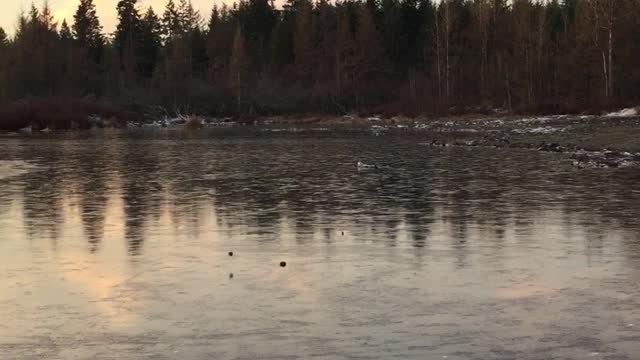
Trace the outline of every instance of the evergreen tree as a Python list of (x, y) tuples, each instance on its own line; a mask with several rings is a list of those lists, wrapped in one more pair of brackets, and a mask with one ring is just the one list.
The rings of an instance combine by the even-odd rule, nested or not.
[(247, 1), (241, 1), (236, 14), (238, 22), (241, 24), (248, 56), (253, 66), (257, 67), (262, 63), (262, 59), (268, 58), (270, 40), (269, 38), (275, 25), (277, 15), (272, 3), (268, 0), (249, 0)]
[(60, 94), (80, 96), (108, 94), (112, 99), (129, 99), (133, 93), (137, 101), (177, 108), (192, 107), (220, 112), (241, 111), (250, 103), (280, 111), (290, 109), (336, 111), (368, 110), (390, 104), (410, 104), (412, 111), (445, 110), (450, 106), (515, 107), (535, 107), (544, 104), (579, 107), (592, 104), (637, 103), (640, 96), (640, 75), (637, 64), (640, 53), (640, 2), (633, 0), (356, 0), (333, 2), (326, 0), (289, 0), (277, 11), (271, 0), (242, 0), (232, 7), (214, 7), (205, 27), (197, 10), (190, 0), (168, 0), (160, 18), (150, 7), (140, 16), (136, 0), (117, 0), (118, 24), (112, 40), (105, 40), (93, 0), (79, 0), (72, 28), (63, 20), (59, 33), (48, 4), (32, 6), (19, 16), (15, 35), (11, 38), (0, 28), (0, 101)]
[(192, 0), (180, 0), (179, 5), (177, 10), (178, 16), (178, 20), (180, 25), (179, 28), (182, 32), (186, 33), (190, 33), (197, 29), (201, 27), (202, 23), (202, 19), (200, 15), (199, 11), (195, 10), (192, 4)]
[(75, 50), (70, 56), (74, 68), (73, 75), (76, 90), (82, 95), (89, 94), (96, 94), (100, 93), (101, 83), (100, 79), (102, 70), (102, 66), (105, 41), (102, 31), (102, 27), (98, 18), (93, 0), (81, 0), (74, 16), (74, 23), (72, 27), (75, 43)]
[(74, 83), (73, 79), (78, 73), (77, 67), (74, 67), (74, 53), (73, 49), (74, 45), (74, 41), (72, 31), (65, 18), (61, 25), (59, 35), (60, 41), (59, 50), (61, 57), (63, 80), (62, 86), (65, 93), (73, 93), (76, 87)]
[(1, 26), (0, 29), (0, 49), (2, 49), (6, 50), (9, 44), (9, 40), (7, 35), (5, 31)]
[(0, 103), (6, 100), (7, 96), (7, 88), (8, 84), (7, 79), (9, 68), (8, 59), (9, 61), (9, 49), (10, 45), (8, 37), (6, 33), (2, 27), (0, 27)]
[(227, 70), (229, 55), (231, 52), (231, 43), (233, 36), (234, 25), (230, 18), (227, 6), (224, 3), (219, 11), (214, 5), (208, 27), (207, 39), (208, 77), (209, 81), (214, 82), (221, 80), (227, 75)]
[(141, 20), (139, 38), (140, 36), (139, 59), (139, 72), (142, 77), (147, 78), (151, 78), (159, 61), (162, 47), (162, 25), (160, 20), (151, 7), (149, 7)]
[(61, 24), (61, 25), (59, 33), (60, 39), (63, 44), (71, 43), (73, 40), (73, 34), (70, 27), (69, 27), (67, 22), (65, 18)]
[(165, 44), (169, 44), (172, 40), (175, 35), (183, 33), (182, 26), (182, 22), (180, 18), (180, 13), (173, 0), (168, 0), (162, 18), (162, 33), (164, 38)]
[(193, 72), (197, 78), (201, 78), (206, 72), (208, 62), (207, 47), (207, 38), (206, 34), (199, 28), (201, 27), (197, 27), (191, 32), (190, 37), (191, 63)]
[(137, 0), (119, 0), (117, 4), (117, 12), (118, 22), (114, 36), (114, 44), (122, 56), (129, 49), (134, 49), (136, 44), (137, 36), (140, 26), (140, 16), (136, 7), (137, 5)]
[(376, 80), (376, 78), (380, 78), (385, 66), (384, 52), (381, 39), (375, 26), (375, 22), (369, 6), (361, 5), (359, 15), (359, 25), (356, 34), (356, 52), (354, 61), (357, 65), (354, 75), (356, 104), (356, 108), (364, 101), (362, 91), (371, 89), (371, 82)]
[(131, 85), (135, 82), (136, 73), (135, 73), (137, 62), (136, 54), (138, 50), (138, 46), (140, 26), (140, 16), (137, 9), (137, 0), (119, 0), (117, 6), (118, 22), (114, 36), (114, 45), (119, 54), (121, 67), (124, 77), (121, 82), (122, 85)]
[(246, 86), (246, 82), (245, 75), (248, 63), (247, 64), (246, 52), (243, 33), (240, 26), (237, 26), (234, 36), (232, 46), (232, 50), (229, 67), (229, 80), (233, 89), (234, 89), (236, 100), (236, 109), (238, 112), (242, 111), (242, 102), (243, 90)]
[(93, 0), (81, 0), (74, 16), (73, 33), (79, 47), (86, 50), (95, 63), (99, 63), (101, 60), (104, 43), (104, 38), (102, 32), (102, 27), (97, 16), (96, 9)]
[(312, 3), (308, 0), (300, 0), (297, 4), (296, 23), (294, 43), (295, 61), (296, 69), (299, 75), (303, 79), (311, 79), (315, 56), (315, 49), (312, 36), (313, 32)]
[(58, 34), (56, 30), (57, 26), (47, 2), (45, 1), (41, 10), (32, 5), (27, 16), (20, 16), (18, 30), (15, 37), (15, 55), (16, 67), (11, 75), (15, 77), (12, 81), (16, 84), (16, 91), (25, 95), (53, 95), (56, 91), (56, 84), (60, 78), (59, 59), (57, 49)]
[[(333, 97), (343, 97), (345, 92), (352, 93), (353, 89), (352, 87), (355, 69), (355, 42), (348, 12), (346, 8), (341, 7), (337, 15), (338, 19), (337, 28), (336, 42), (334, 58), (335, 58), (334, 79), (334, 92)], [(341, 106), (341, 110), (344, 111), (344, 106)]]

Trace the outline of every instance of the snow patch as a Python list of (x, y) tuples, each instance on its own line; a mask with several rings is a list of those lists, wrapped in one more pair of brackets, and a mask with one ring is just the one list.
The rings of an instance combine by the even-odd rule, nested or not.
[(262, 129), (259, 131), (266, 132), (271, 132), (275, 133), (288, 132), (295, 133), (309, 131), (316, 131), (320, 132), (329, 131), (329, 128), (320, 127), (306, 128), (291, 127), (287, 128), (270, 128)]
[(640, 114), (639, 109), (637, 108), (626, 108), (619, 111), (610, 113), (603, 115), (606, 117), (630, 117), (639, 116)]
[(516, 129), (512, 130), (512, 132), (520, 134), (550, 134), (558, 132), (563, 132), (567, 130), (567, 128), (542, 127), (535, 127), (537, 128), (532, 128)]

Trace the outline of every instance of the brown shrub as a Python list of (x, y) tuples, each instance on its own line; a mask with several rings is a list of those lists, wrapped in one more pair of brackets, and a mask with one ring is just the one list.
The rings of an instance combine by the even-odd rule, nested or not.
[[(105, 104), (87, 101), (63, 99), (39, 99), (37, 100), (21, 101), (8, 104), (0, 105), (0, 130), (15, 131), (29, 126), (34, 130), (39, 130), (47, 128), (59, 130), (76, 129), (89, 129), (92, 125), (100, 127), (110, 126), (115, 127), (122, 127), (126, 125), (126, 115)], [(105, 120), (98, 123), (92, 122), (90, 118), (92, 115)]]
[(190, 115), (191, 116), (187, 116), (185, 126), (188, 129), (198, 129), (202, 128), (204, 124), (204, 120), (203, 118), (198, 116)]

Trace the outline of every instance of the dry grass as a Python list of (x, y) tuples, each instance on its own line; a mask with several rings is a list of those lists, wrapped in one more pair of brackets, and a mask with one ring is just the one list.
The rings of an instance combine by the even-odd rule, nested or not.
[(204, 120), (202, 117), (191, 115), (190, 115), (186, 117), (185, 128), (190, 129), (201, 129), (204, 125)]

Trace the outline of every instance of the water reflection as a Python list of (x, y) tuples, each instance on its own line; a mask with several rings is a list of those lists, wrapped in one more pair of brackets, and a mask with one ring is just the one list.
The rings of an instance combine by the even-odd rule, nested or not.
[[(466, 242), (475, 240), (469, 228), (501, 241), (513, 231), (517, 238), (536, 241), (536, 217), (552, 212), (566, 221), (567, 227), (595, 225), (589, 231), (585, 249), (601, 248), (603, 229), (621, 227), (636, 231), (640, 207), (636, 206), (639, 188), (629, 173), (578, 173), (552, 159), (528, 152), (505, 153), (493, 150), (429, 149), (417, 145), (417, 139), (395, 137), (393, 141), (365, 138), (355, 143), (349, 138), (314, 139), (294, 137), (253, 138), (240, 136), (198, 137), (179, 142), (180, 134), (123, 138), (123, 134), (114, 133), (108, 142), (101, 138), (73, 138), (60, 141), (45, 139), (26, 142), (12, 140), (2, 146), (12, 157), (32, 160), (41, 165), (42, 170), (10, 181), (14, 186), (5, 189), (0, 206), (5, 210), (13, 201), (23, 204), (23, 213), (13, 220), (23, 222), (28, 236), (58, 240), (65, 204), (77, 204), (89, 251), (98, 252), (105, 233), (105, 214), (118, 212), (106, 206), (122, 206), (122, 222), (130, 255), (141, 255), (150, 224), (157, 228), (161, 214), (167, 213), (174, 229), (188, 228), (193, 237), (205, 230), (202, 217), (214, 216), (217, 227), (265, 241), (281, 237), (284, 221), (295, 236), (296, 243), (303, 244), (322, 238), (330, 243), (334, 231), (346, 229), (362, 240), (380, 241), (386, 246), (408, 245), (418, 248), (428, 247), (434, 221), (444, 222), (451, 246), (463, 260)], [(386, 167), (381, 171), (359, 172), (352, 167), (355, 158), (367, 158)]]
[[(52, 328), (64, 326), (48, 315), (55, 306), (82, 307), (67, 314), (80, 329), (96, 322), (95, 317), (109, 319), (100, 331), (127, 328), (142, 337), (160, 331), (169, 331), (140, 341), (155, 343), (199, 329), (206, 334), (212, 324), (222, 321), (234, 336), (267, 326), (260, 336), (274, 332), (288, 338), (287, 330), (264, 314), (279, 313), (300, 333), (310, 332), (321, 338), (337, 328), (349, 339), (381, 340), (383, 324), (391, 327), (383, 333), (416, 354), (429, 350), (416, 339), (454, 338), (459, 342), (489, 330), (491, 339), (504, 339), (517, 330), (534, 340), (539, 326), (565, 334), (570, 329), (558, 328), (544, 311), (573, 312), (576, 318), (585, 317), (584, 311), (557, 299), (608, 299), (628, 307), (630, 299), (620, 294), (619, 286), (640, 273), (640, 187), (637, 170), (576, 172), (559, 157), (527, 151), (452, 148), (434, 149), (421, 146), (419, 137), (371, 137), (357, 133), (323, 133), (287, 135), (164, 132), (156, 133), (101, 132), (94, 134), (70, 134), (63, 138), (10, 139), (0, 143), (1, 156), (34, 162), (40, 168), (26, 175), (0, 180), (0, 256), (6, 291), (0, 295), (0, 314), (9, 318), (0, 334), (19, 337), (42, 320)], [(489, 340), (483, 345), (467, 343), (468, 351), (493, 359)], [(356, 171), (356, 160), (382, 165), (379, 171)], [(358, 353), (333, 338), (324, 341), (356, 357)], [(433, 347), (433, 354), (454, 357), (447, 345)], [(251, 315), (247, 323), (226, 316), (246, 312)], [(400, 328), (418, 321), (432, 322), (431, 327)], [(16, 308), (28, 314), (26, 320), (9, 316)], [(288, 272), (273, 269), (286, 256)], [(487, 321), (486, 315), (499, 326), (483, 329)], [(52, 299), (45, 306), (33, 299)], [(283, 355), (271, 347), (262, 351)], [(216, 273), (226, 280), (215, 284)], [(258, 305), (250, 299), (268, 298)], [(233, 250), (236, 255), (215, 257)], [(392, 345), (381, 341), (376, 348)]]

